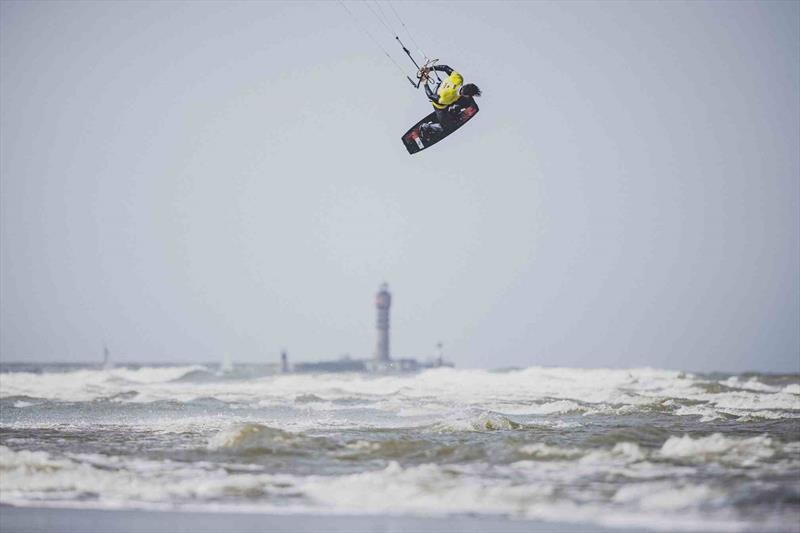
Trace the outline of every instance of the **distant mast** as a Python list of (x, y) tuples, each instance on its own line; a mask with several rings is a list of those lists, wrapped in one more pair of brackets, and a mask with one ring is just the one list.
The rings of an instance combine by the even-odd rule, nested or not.
[(103, 363), (102, 368), (105, 369), (111, 369), (113, 366), (111, 362), (110, 356), (110, 352), (106, 344), (104, 342), (103, 349)]
[(377, 336), (374, 354), (374, 360), (379, 363), (390, 363), (389, 324), (389, 312), (391, 304), (391, 295), (388, 290), (388, 285), (384, 282), (376, 295), (376, 309), (377, 319), (376, 323), (377, 331)]
[(289, 373), (290, 370), (288, 360), (288, 355), (286, 349), (281, 350), (281, 373)]

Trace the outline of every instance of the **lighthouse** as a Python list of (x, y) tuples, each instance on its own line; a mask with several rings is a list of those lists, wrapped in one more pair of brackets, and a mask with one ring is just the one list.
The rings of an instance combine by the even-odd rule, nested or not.
[(375, 306), (376, 304), (376, 324), (377, 334), (374, 355), (374, 360), (379, 363), (386, 363), (390, 362), (389, 338), (389, 312), (391, 304), (391, 295), (388, 290), (388, 285), (384, 282), (380, 287), (376, 295)]

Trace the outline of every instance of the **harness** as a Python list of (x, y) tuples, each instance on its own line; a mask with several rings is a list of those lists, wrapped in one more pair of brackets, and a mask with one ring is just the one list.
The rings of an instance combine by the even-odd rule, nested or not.
[(443, 80), (437, 89), (438, 101), (436, 102), (431, 102), (434, 108), (441, 110), (456, 102), (460, 97), (459, 91), (463, 82), (463, 78), (458, 72), (454, 71), (444, 80)]

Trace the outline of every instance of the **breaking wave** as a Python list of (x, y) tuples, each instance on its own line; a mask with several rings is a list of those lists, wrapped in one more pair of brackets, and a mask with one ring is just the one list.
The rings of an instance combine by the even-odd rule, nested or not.
[(298, 451), (302, 440), (300, 436), (278, 429), (253, 423), (237, 425), (217, 433), (209, 439), (208, 446), (209, 450), (225, 450), (267, 453), (289, 453)]
[[(323, 375), (274, 375), (254, 374), (250, 378), (222, 376), (205, 366), (118, 368), (110, 370), (85, 369), (58, 373), (0, 372), (0, 398), (23, 397), (63, 402), (80, 402), (114, 398), (120, 401), (141, 402), (169, 401), (188, 402), (202, 396), (240, 405), (244, 403), (265, 407), (291, 404), (313, 410), (330, 411), (369, 406), (385, 412), (405, 415), (409, 418), (471, 408), (488, 410), (504, 417), (536, 418), (559, 416), (634, 416), (640, 414), (661, 413), (679, 416), (695, 416), (705, 421), (724, 419), (770, 420), (800, 417), (800, 376), (790, 383), (788, 376), (774, 383), (767, 378), (733, 376), (716, 379), (671, 371), (648, 369), (619, 370), (595, 369), (530, 368), (499, 373), (480, 370), (435, 369), (409, 376), (373, 376), (361, 374)], [(490, 422), (489, 427), (505, 427), (511, 424)]]
[(735, 438), (727, 437), (719, 433), (715, 433), (705, 437), (693, 438), (687, 435), (680, 437), (672, 436), (664, 443), (659, 452), (662, 457), (700, 462), (718, 461), (736, 465), (749, 466), (774, 456), (778, 447), (768, 435), (762, 435), (750, 438)]
[(484, 413), (476, 415), (434, 424), (431, 429), (437, 432), (459, 432), (466, 431), (477, 432), (492, 431), (515, 430), (525, 429), (525, 424), (519, 423), (505, 416), (495, 413)]
[(271, 375), (264, 369), (220, 373), (207, 366), (188, 366), (0, 372), (0, 502), (17, 505), (80, 505), (102, 508), (141, 507), (201, 509), (211, 505), (228, 511), (390, 513), (432, 515), (475, 513), (653, 529), (732, 530), (795, 530), (800, 516), (800, 376), (700, 375), (653, 369), (595, 369), (527, 368), (499, 372), (442, 368), (409, 375), (324, 374)]

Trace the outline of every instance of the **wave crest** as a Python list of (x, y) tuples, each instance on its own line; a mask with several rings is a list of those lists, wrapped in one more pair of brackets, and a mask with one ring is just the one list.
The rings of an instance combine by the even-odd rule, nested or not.
[(744, 439), (727, 437), (719, 433), (715, 433), (705, 437), (693, 438), (687, 434), (680, 437), (672, 436), (664, 443), (659, 452), (662, 457), (681, 460), (706, 462), (712, 460), (740, 465), (749, 466), (774, 456), (776, 452), (774, 441), (768, 436), (764, 435)]
[(209, 439), (208, 448), (212, 450), (227, 449), (256, 449), (269, 448), (291, 442), (294, 438), (291, 434), (282, 430), (254, 423), (245, 423), (220, 431)]
[(331, 441), (323, 437), (311, 437), (298, 433), (294, 433), (255, 423), (245, 423), (235, 425), (214, 435), (208, 440), (207, 449), (211, 451), (217, 451), (237, 454), (294, 455), (311, 455), (339, 448)]
[(495, 413), (484, 413), (477, 415), (438, 423), (433, 426), (434, 431), (446, 433), (447, 432), (460, 432), (467, 431), (476, 432), (526, 429), (529, 427), (524, 424), (516, 422), (505, 416)]

